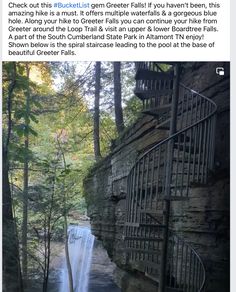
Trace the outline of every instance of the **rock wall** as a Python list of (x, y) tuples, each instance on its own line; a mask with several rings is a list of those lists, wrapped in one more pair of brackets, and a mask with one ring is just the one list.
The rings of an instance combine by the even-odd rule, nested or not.
[(229, 178), (223, 178), (219, 180), (212, 179), (207, 186), (195, 187), (191, 187), (189, 195), (189, 199), (183, 202), (175, 201), (171, 203), (171, 221), (172, 229), (179, 233), (180, 237), (185, 239), (200, 255), (204, 263), (206, 270), (207, 283), (206, 287), (206, 291), (212, 292), (229, 291), (229, 210), (229, 197), (230, 191)]
[(114, 282), (113, 277), (114, 279), (114, 270), (117, 266), (113, 263), (111, 263), (106, 251), (98, 240), (95, 239), (94, 243), (93, 252), (90, 271), (89, 278), (89, 284), (88, 291), (91, 292), (118, 292), (122, 291), (118, 287)]
[[(183, 235), (198, 251), (206, 264), (208, 280), (207, 285), (207, 292), (229, 291), (227, 287), (229, 274), (226, 269), (229, 265), (229, 242), (228, 238), (229, 226), (229, 122), (229, 63), (196, 63), (191, 67), (186, 67), (183, 71), (181, 81), (186, 85), (212, 99), (218, 104), (215, 163), (216, 170), (207, 186), (193, 187), (190, 191), (190, 200), (185, 202), (173, 202), (172, 207), (172, 228)], [(95, 166), (84, 182), (84, 186), (88, 208), (88, 215), (91, 219), (92, 231), (95, 236), (102, 241), (110, 257), (117, 264), (117, 281), (122, 290), (132, 292), (157, 291), (156, 283), (142, 275), (129, 270), (125, 263), (124, 243), (122, 238), (125, 213), (126, 178), (136, 159), (149, 148), (168, 135), (166, 131), (156, 129), (156, 119), (146, 116), (141, 116), (133, 126), (125, 131), (121, 137), (117, 140), (111, 154)], [(225, 66), (225, 76), (217, 76), (214, 69), (219, 66)]]

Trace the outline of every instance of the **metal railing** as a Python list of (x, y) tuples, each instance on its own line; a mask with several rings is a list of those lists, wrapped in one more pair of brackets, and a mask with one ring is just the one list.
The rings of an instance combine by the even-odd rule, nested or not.
[[(177, 109), (177, 119), (176, 124), (177, 132), (150, 149), (140, 157), (131, 170), (128, 176), (128, 184), (126, 204), (125, 240), (129, 263), (136, 269), (157, 280), (160, 278), (160, 270), (161, 252), (163, 247), (165, 214), (164, 200), (187, 200), (191, 183), (206, 183), (209, 171), (213, 167), (216, 106), (210, 99), (181, 84), (179, 90), (179, 97)], [(205, 280), (205, 271), (201, 259), (189, 245), (177, 237), (173, 235), (169, 239), (168, 255), (170, 260), (168, 264), (169, 282), (167, 286), (181, 288), (179, 291), (190, 292), (202, 292)], [(156, 94), (159, 100), (155, 103), (161, 106), (163, 96)], [(153, 108), (153, 103), (145, 103), (145, 110), (147, 105)], [(147, 64), (141, 68), (151, 68), (151, 64)], [(146, 98), (148, 101), (148, 90)]]
[[(169, 104), (171, 101), (173, 90), (173, 70), (168, 73), (162, 72), (158, 66), (155, 62), (137, 62), (136, 65), (136, 82), (135, 93), (143, 102), (143, 109), (146, 110), (150, 109), (154, 109), (161, 105)], [(145, 74), (145, 79), (139, 78), (140, 72)]]
[(203, 263), (201, 259), (197, 253), (191, 246), (178, 236), (172, 233), (169, 239), (168, 252), (167, 274), (166, 281), (166, 287), (176, 288), (180, 291), (187, 292), (193, 292), (204, 291), (205, 279), (205, 269)]

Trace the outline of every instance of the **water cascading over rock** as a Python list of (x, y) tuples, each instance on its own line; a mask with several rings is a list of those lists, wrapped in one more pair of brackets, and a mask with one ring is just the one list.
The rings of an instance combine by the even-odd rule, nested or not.
[[(69, 238), (68, 239), (70, 260), (72, 269), (73, 279), (73, 284), (74, 292), (88, 292), (88, 286), (89, 274), (91, 263), (94, 240), (94, 236), (91, 233), (90, 228), (86, 227), (82, 227), (74, 225), (70, 225), (68, 229)], [(69, 291), (68, 276), (67, 268), (65, 259), (63, 266), (61, 280), (61, 285), (60, 292), (65, 292)]]

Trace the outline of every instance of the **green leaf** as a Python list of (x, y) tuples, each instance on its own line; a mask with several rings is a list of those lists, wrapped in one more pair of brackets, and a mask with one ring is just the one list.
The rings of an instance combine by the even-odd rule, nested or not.
[(23, 110), (16, 110), (14, 116), (16, 120), (19, 120), (24, 117), (25, 113), (25, 111)]
[(33, 122), (38, 123), (39, 122), (38, 119), (33, 115), (35, 114), (30, 113), (29, 118), (30, 116), (30, 118)]
[(16, 125), (15, 124), (14, 129), (19, 137), (23, 137), (23, 136), (25, 133), (25, 128), (26, 130), (25, 124), (18, 124), (20, 125)]
[(38, 133), (35, 131), (29, 126), (28, 129), (29, 133), (36, 137), (38, 136)]
[(32, 102), (37, 108), (42, 109), (43, 107), (40, 102), (39, 103), (36, 99), (32, 99)]

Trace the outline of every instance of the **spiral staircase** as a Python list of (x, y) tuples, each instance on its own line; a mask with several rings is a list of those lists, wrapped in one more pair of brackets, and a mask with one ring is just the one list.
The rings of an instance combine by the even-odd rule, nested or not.
[(169, 70), (163, 71), (159, 64), (155, 62), (137, 62), (136, 67), (136, 82), (135, 95), (143, 101), (143, 113), (155, 117), (157, 121), (156, 128), (160, 131), (166, 131), (167, 138), (156, 144), (139, 158), (129, 173), (127, 185), (126, 212), (124, 235), (127, 264), (132, 269), (143, 273), (157, 283), (158, 292), (200, 292), (205, 290), (205, 270), (203, 262), (197, 252), (182, 238), (172, 230), (171, 221), (171, 205), (173, 201), (184, 201), (189, 200), (189, 190), (193, 184), (206, 184), (209, 172), (213, 168), (214, 150), (214, 137), (216, 113), (216, 104), (206, 97), (185, 86), (179, 82), (179, 76), (180, 64), (176, 63), (169, 64)]

